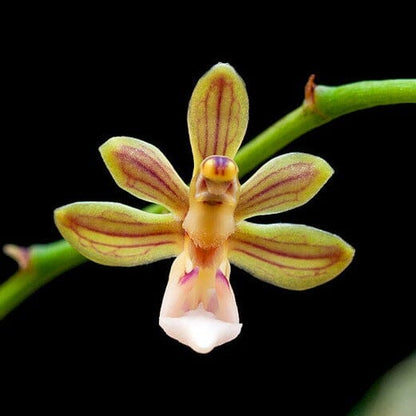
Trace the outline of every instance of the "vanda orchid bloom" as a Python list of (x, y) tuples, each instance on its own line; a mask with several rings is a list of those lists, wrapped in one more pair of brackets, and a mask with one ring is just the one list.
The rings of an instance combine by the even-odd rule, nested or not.
[(165, 156), (155, 147), (143, 141), (127, 137), (113, 137), (100, 147), (101, 154), (114, 179), (120, 187), (141, 199), (159, 204), (170, 211), (165, 214), (154, 214), (113, 202), (80, 202), (64, 206), (55, 211), (56, 224), (65, 239), (84, 256), (100, 264), (116, 266), (135, 266), (175, 256), (161, 308), (159, 323), (167, 334), (201, 353), (210, 352), (213, 348), (237, 337), (241, 329), (237, 307), (230, 283), (230, 263), (269, 283), (288, 289), (303, 290), (325, 283), (343, 271), (351, 261), (354, 253), (353, 248), (336, 235), (303, 225), (281, 224), (264, 225), (247, 222), (247, 218), (286, 211), (304, 204), (314, 196), (334, 172), (322, 158), (302, 153), (289, 153), (270, 160), (240, 187), (237, 165), (233, 160), (245, 133), (248, 120), (248, 99), (244, 83), (230, 65), (219, 63), (200, 79), (195, 88), (189, 104), (188, 121), (190, 139), (194, 161), (193, 176), (189, 187), (183, 182)]

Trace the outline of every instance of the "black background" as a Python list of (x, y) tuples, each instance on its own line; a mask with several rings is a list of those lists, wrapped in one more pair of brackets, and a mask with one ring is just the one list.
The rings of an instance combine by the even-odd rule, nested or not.
[[(5, 365), (2, 377), (6, 385), (26, 393), (40, 385), (46, 396), (37, 396), (43, 406), (59, 395), (62, 409), (84, 397), (90, 399), (82, 406), (112, 406), (123, 414), (122, 407), (138, 410), (150, 405), (155, 412), (167, 405), (176, 412), (236, 410), (250, 406), (283, 415), (313, 414), (344, 415), (378, 377), (415, 348), (413, 292), (414, 266), (413, 220), (415, 105), (380, 107), (347, 115), (302, 136), (283, 150), (313, 153), (326, 159), (336, 172), (316, 197), (303, 207), (263, 220), (308, 224), (340, 235), (357, 249), (355, 260), (343, 274), (326, 285), (299, 293), (272, 287), (233, 267), (231, 278), (244, 329), (237, 339), (202, 356), (166, 336), (158, 325), (158, 315), (171, 260), (131, 269), (116, 269), (88, 263), (62, 275), (33, 295), (0, 324), (0, 349)], [(14, 26), (4, 34), (2, 92), (2, 184), (0, 243), (30, 244), (51, 242), (60, 238), (52, 219), (53, 209), (67, 203), (85, 200), (110, 200), (140, 207), (144, 204), (117, 187), (100, 158), (97, 147), (113, 135), (127, 135), (149, 141), (161, 149), (186, 181), (190, 180), (192, 161), (187, 135), (186, 116), (188, 100), (199, 77), (218, 61), (231, 63), (245, 80), (250, 100), (250, 119), (246, 142), (302, 103), (304, 82), (314, 72), (317, 84), (338, 85), (361, 80), (415, 77), (414, 50), (405, 44), (406, 32), (390, 32), (382, 22), (367, 32), (355, 32), (360, 21), (350, 20), (347, 24), (329, 23), (314, 10), (303, 21), (291, 13), (267, 20), (268, 10), (245, 21), (222, 19), (217, 10), (214, 18), (201, 21), (192, 16), (184, 24), (173, 18), (165, 20), (142, 13), (109, 14), (55, 11), (54, 17), (10, 14)], [(15, 263), (0, 254), (0, 282), (15, 271)], [(164, 19), (171, 11), (163, 10)]]

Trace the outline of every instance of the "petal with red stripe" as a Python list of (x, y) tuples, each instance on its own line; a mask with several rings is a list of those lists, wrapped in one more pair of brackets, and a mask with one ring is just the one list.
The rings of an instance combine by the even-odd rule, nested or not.
[(109, 202), (80, 202), (67, 205), (55, 210), (55, 222), (62, 235), (76, 250), (89, 259), (101, 264), (115, 266), (132, 266), (139, 265), (178, 255), (183, 248), (183, 233), (180, 222), (176, 220), (172, 214), (152, 214), (121, 204)]
[(269, 283), (288, 289), (299, 290), (305, 290), (323, 284), (340, 274), (350, 263), (354, 254), (354, 249), (339, 237), (333, 234), (303, 225), (283, 224), (255, 224), (243, 221), (238, 226), (237, 230), (229, 240), (229, 259), (231, 263), (247, 271), (254, 276)]
[(230, 64), (219, 63), (211, 68), (197, 83), (190, 100), (188, 112), (188, 125), (192, 150), (194, 158), (194, 174), (199, 168), (200, 164), (207, 156), (216, 155), (221, 155), (233, 158), (239, 147), (246, 131), (248, 120), (248, 98), (244, 82)]
[(113, 137), (100, 147), (101, 154), (110, 172), (117, 183), (121, 188), (138, 197), (144, 200), (162, 205), (177, 215), (182, 218), (188, 210), (188, 186), (184, 183), (170, 163), (160, 150), (156, 147), (150, 144), (140, 140), (128, 137)]
[(333, 170), (326, 161), (319, 157), (304, 153), (287, 153), (271, 160), (264, 165), (250, 178), (241, 186), (239, 202), (235, 214), (237, 221), (243, 219), (259, 215), (272, 214), (289, 210), (305, 204), (317, 193), (332, 175)]

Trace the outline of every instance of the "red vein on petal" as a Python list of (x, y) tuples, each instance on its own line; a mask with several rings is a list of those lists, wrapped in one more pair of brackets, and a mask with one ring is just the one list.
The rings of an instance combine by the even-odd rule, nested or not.
[(119, 249), (135, 248), (146, 247), (156, 247), (162, 245), (174, 244), (177, 243), (173, 240), (164, 240), (152, 243), (135, 244), (131, 244), (125, 245), (117, 244), (105, 243), (100, 241), (85, 237), (77, 233), (76, 233), (78, 236), (80, 240), (85, 240), (89, 242), (93, 245), (98, 245), (106, 247), (115, 247)]
[[(240, 239), (233, 237), (233, 239), (242, 243), (264, 251), (283, 256), (288, 257), (295, 258), (316, 259), (325, 258), (329, 257), (325, 254), (319, 254), (307, 256), (302, 255), (298, 255), (295, 253), (290, 253), (276, 249), (272, 249), (265, 246), (261, 244), (257, 244), (253, 242), (245, 240)], [(313, 248), (321, 250), (325, 249), (329, 251), (334, 251), (335, 248), (337, 252), (341, 251), (336, 246), (332, 245), (326, 245), (312, 244), (300, 242), (282, 242), (275, 239), (262, 238), (260, 239), (268, 243), (284, 245), (299, 247), (309, 248)]]
[[(90, 247), (103, 255), (118, 257), (134, 257), (138, 255), (145, 255), (153, 248), (163, 245), (176, 245), (177, 241), (173, 239), (168, 239), (131, 244), (110, 243), (101, 241), (100, 240), (85, 236), (81, 234), (80, 229), (86, 229), (86, 227), (80, 226), (70, 226), (75, 223), (69, 220), (69, 223), (65, 225), (78, 237), (79, 244), (85, 247)], [(138, 235), (130, 236), (131, 238), (135, 237), (139, 238), (156, 237), (166, 237), (170, 234), (175, 234), (172, 232), (167, 232), (165, 233), (155, 233), (143, 235)], [(144, 251), (140, 251), (140, 253), (128, 254), (121, 255), (116, 253), (117, 250), (129, 249), (133, 249), (135, 248), (139, 249), (141, 248), (146, 250)], [(112, 251), (104, 251), (99, 249), (100, 245), (102, 247), (111, 247), (115, 249)], [(100, 233), (107, 236), (120, 236), (113, 233), (103, 232), (99, 230)], [(93, 232), (98, 230), (92, 229)]]
[[(238, 107), (237, 111), (240, 112), (240, 106), (235, 97), (234, 90), (232, 82), (227, 82), (225, 77), (222, 76), (212, 81), (204, 98), (197, 104), (203, 106), (205, 115), (196, 122), (200, 124), (203, 118), (205, 127), (203, 136), (199, 135), (200, 129), (197, 130), (198, 138), (198, 148), (201, 155), (204, 158), (208, 156), (216, 154), (225, 155), (227, 154), (227, 148), (235, 139), (235, 137), (230, 137), (230, 126), (232, 118), (232, 109), (234, 104), (236, 103)], [(214, 98), (216, 102), (214, 103), (216, 112), (215, 131), (211, 139), (209, 135), (209, 105), (210, 99)], [(222, 145), (222, 152), (218, 152), (220, 144), (220, 128), (224, 121), (227, 125)], [(227, 89), (230, 93), (230, 102), (228, 106), (228, 117), (223, 121), (225, 106), (228, 102), (224, 100), (224, 95)]]
[[(324, 266), (318, 267), (298, 267), (287, 265), (270, 260), (243, 249), (234, 248), (235, 251), (238, 251), (246, 255), (254, 258), (261, 261), (272, 265), (282, 269), (296, 270), (303, 271), (309, 270), (314, 271), (318, 271), (326, 269), (330, 267), (334, 264), (336, 263), (336, 261), (332, 262), (329, 264)], [(298, 276), (301, 277), (308, 277), (306, 276)]]
[[(86, 247), (90, 247), (102, 255), (108, 257), (125, 258), (129, 258), (147, 255), (151, 249), (160, 245), (169, 245), (170, 241), (139, 246), (127, 247), (124, 246), (112, 245), (108, 247), (114, 247), (114, 250), (109, 251), (107, 250), (100, 250), (99, 246), (107, 246), (99, 242), (94, 242), (93, 240), (89, 240), (81, 237), (79, 239), (80, 244)], [(137, 252), (130, 254), (123, 254), (117, 253), (118, 250), (122, 250), (128, 248), (143, 248)], [(90, 241), (88, 246), (82, 244), (82, 240)]]
[[(230, 102), (228, 108), (227, 126), (226, 128), (224, 140), (223, 144), (222, 155), (227, 155), (227, 150), (230, 144), (235, 141), (237, 135), (231, 136), (230, 133), (230, 129), (231, 121), (233, 118), (233, 113), (232, 112), (234, 104), (236, 104), (238, 108), (237, 111), (237, 115), (240, 113), (241, 109), (240, 105), (236, 99), (235, 94), (234, 88), (232, 82), (230, 82), (225, 85), (228, 87), (230, 95)], [(238, 132), (239, 122), (238, 115), (234, 117), (237, 124), (235, 132)]]
[[(330, 260), (330, 263), (324, 266), (318, 267), (298, 267), (287, 265), (271, 260), (239, 247), (233, 247), (233, 251), (238, 251), (272, 265), (282, 268), (301, 270), (319, 270), (326, 269), (338, 262), (341, 257), (342, 252), (338, 249), (334, 251), (334, 246), (329, 246), (315, 245), (303, 243), (290, 243), (290, 245), (299, 246), (318, 248), (322, 249), (324, 248), (329, 249), (332, 253), (316, 255), (299, 255), (265, 247), (261, 245), (233, 238), (234, 240), (253, 248), (278, 256), (288, 258), (310, 260), (315, 260), (324, 259)], [(283, 242), (278, 244), (284, 244)]]
[(218, 89), (216, 108), (216, 123), (215, 127), (214, 144), (213, 142), (214, 146), (212, 153), (213, 154), (217, 154), (218, 143), (219, 139), (219, 134), (221, 122), (221, 104), (223, 100), (223, 95), (225, 86), (225, 82), (224, 78), (219, 78), (215, 83)]
[[(224, 78), (220, 78), (217, 82), (220, 91), (218, 99), (217, 108), (217, 119), (215, 141), (215, 146), (213, 150), (213, 154), (227, 155), (227, 150), (229, 145), (234, 141), (236, 137), (230, 137), (230, 130), (231, 120), (233, 119), (232, 114), (233, 106), (236, 102), (239, 108), (238, 113), (240, 110), (240, 106), (236, 99), (233, 84), (232, 82), (227, 82)], [(219, 143), (220, 139), (220, 128), (223, 123), (226, 123), (226, 127), (223, 139), (222, 148), (222, 152), (218, 152)], [(229, 101), (223, 99), (227, 91), (230, 93)], [(229, 114), (225, 117), (224, 113), (227, 108)], [(237, 122), (237, 127), (236, 131), (238, 131), (238, 117), (234, 117)], [(224, 116), (225, 120), (222, 119)]]
[[(231, 97), (230, 104), (228, 109), (227, 126), (225, 134), (225, 141), (224, 139), (222, 154), (225, 155), (227, 154), (227, 149), (230, 144), (235, 140), (235, 136), (230, 139), (232, 140), (228, 140), (230, 137), (230, 126), (232, 117), (232, 113), (233, 105), (237, 102), (235, 99), (234, 94), (234, 90), (232, 84), (229, 84), (230, 91)], [(236, 118), (237, 124), (237, 131), (238, 129), (238, 117)]]
[[(251, 191), (261, 187), (263, 182), (267, 181), (271, 177), (280, 174), (282, 170), (293, 169), (293, 165), (268, 174), (257, 183), (253, 184), (249, 189), (242, 191), (239, 204), (242, 210), (249, 209), (255, 205), (258, 206), (265, 203), (271, 199), (275, 199), (287, 195), (293, 195), (292, 199), (275, 202), (266, 208), (279, 205), (288, 202), (298, 200), (298, 194), (307, 188), (312, 181), (315, 175), (313, 170), (308, 170), (298, 174), (276, 182), (250, 196), (245, 196), (250, 194)], [(282, 186), (301, 180), (307, 180), (307, 182), (302, 186), (290, 191), (272, 193), (272, 191), (277, 189)], [(308, 165), (310, 164), (299, 163), (298, 165)]]
[(175, 231), (169, 232), (156, 233), (158, 232), (150, 233), (133, 233), (115, 232), (103, 231), (102, 229), (83, 226), (83, 225), (76, 226), (77, 230), (79, 227), (88, 231), (96, 232), (107, 236), (113, 237), (117, 237), (136, 238), (152, 237), (164, 235), (172, 235), (177, 234)]
[[(145, 233), (143, 227), (154, 227), (154, 224), (111, 220), (102, 216), (97, 216), (80, 215), (76, 216), (71, 216), (67, 218), (68, 224), (68, 228), (75, 229), (82, 228), (86, 230), (116, 237), (125, 237), (129, 238), (146, 237), (162, 235), (168, 235), (177, 234), (177, 231), (149, 232)], [(112, 231), (106, 230), (97, 226), (95, 227), (91, 224), (97, 220), (101, 221), (110, 228), (110, 224), (115, 227), (121, 225), (131, 227), (140, 227), (140, 232), (134, 231)], [(173, 224), (166, 224), (167, 228)], [(85, 219), (87, 223), (83, 223)]]
[[(131, 186), (134, 189), (154, 199), (154, 194), (144, 191), (143, 187), (136, 187), (137, 183), (144, 184), (164, 196), (169, 200), (182, 199), (181, 191), (177, 184), (173, 181), (168, 182), (167, 180), (163, 179), (162, 175), (166, 178), (170, 178), (173, 172), (168, 172), (163, 164), (157, 159), (157, 155), (151, 155), (154, 157), (150, 157), (145, 151), (126, 145), (123, 145), (120, 151), (115, 152), (117, 158), (120, 163), (120, 167), (124, 174), (129, 179), (126, 184)], [(141, 172), (145, 175), (134, 176), (129, 168), (129, 165), (133, 165), (137, 170), (137, 172)], [(161, 186), (156, 186), (153, 182), (146, 180), (146, 175), (153, 178)], [(160, 169), (160, 173), (156, 171)]]
[[(207, 152), (208, 140), (209, 131), (208, 118), (208, 106), (209, 92), (208, 92), (205, 97), (203, 101), (204, 110), (205, 126), (204, 133), (205, 133), (204, 137), (200, 137), (198, 133), (198, 145), (202, 159), (204, 158)], [(203, 149), (201, 152), (201, 139), (204, 146), (203, 145)], [(200, 119), (197, 121), (200, 122)]]

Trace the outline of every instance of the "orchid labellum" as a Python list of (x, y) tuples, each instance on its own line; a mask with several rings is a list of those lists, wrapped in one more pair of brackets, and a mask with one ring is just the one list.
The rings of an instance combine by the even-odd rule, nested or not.
[(135, 266), (175, 256), (161, 308), (159, 323), (167, 334), (201, 353), (210, 352), (213, 348), (237, 337), (242, 329), (230, 280), (230, 263), (247, 271), (257, 278), (287, 289), (303, 290), (325, 283), (343, 271), (351, 261), (354, 253), (353, 248), (336, 235), (303, 225), (283, 224), (257, 224), (246, 221), (250, 217), (283, 212), (304, 204), (316, 194), (334, 172), (322, 158), (302, 153), (284, 154), (269, 161), (241, 186), (238, 177), (238, 166), (233, 160), (244, 136), (248, 120), (248, 99), (244, 83), (230, 65), (221, 63), (216, 65), (199, 80), (191, 97), (188, 114), (188, 124), (194, 162), (193, 176), (189, 186), (185, 184), (159, 149), (143, 141), (127, 137), (113, 137), (101, 146), (100, 151), (104, 161), (118, 185), (138, 198), (161, 205), (170, 212), (165, 214), (150, 213), (114, 202), (77, 202), (55, 210), (56, 224), (65, 239), (84, 256), (100, 264), (116, 266)]

